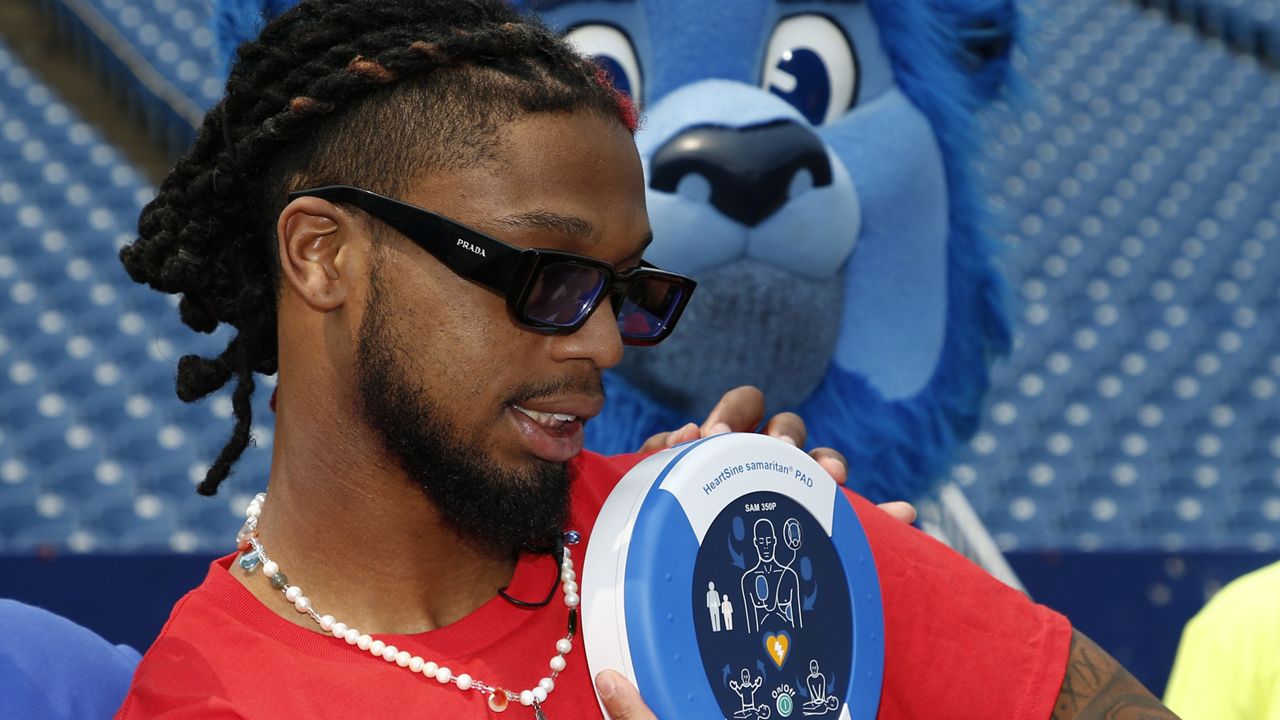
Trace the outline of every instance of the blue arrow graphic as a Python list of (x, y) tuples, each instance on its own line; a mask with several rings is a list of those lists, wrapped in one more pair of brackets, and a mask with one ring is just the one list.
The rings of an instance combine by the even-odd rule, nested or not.
[(804, 597), (803, 602), (803, 608), (805, 611), (809, 611), (813, 610), (818, 594), (818, 585), (815, 581), (812, 593)]
[(745, 569), (744, 556), (735, 551), (731, 538), (727, 538), (728, 549), (732, 559), (733, 565), (741, 569)]

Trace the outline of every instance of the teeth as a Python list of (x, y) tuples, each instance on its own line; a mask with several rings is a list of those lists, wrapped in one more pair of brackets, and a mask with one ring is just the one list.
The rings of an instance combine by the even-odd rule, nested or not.
[(564, 424), (572, 422), (578, 419), (575, 415), (560, 413), (546, 413), (530, 410), (515, 404), (514, 408), (523, 413), (539, 424), (551, 428), (559, 428)]

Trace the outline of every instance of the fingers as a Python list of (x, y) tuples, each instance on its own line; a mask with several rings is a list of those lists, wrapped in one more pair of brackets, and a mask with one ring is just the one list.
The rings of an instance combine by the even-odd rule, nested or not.
[(807, 439), (807, 431), (805, 423), (797, 414), (790, 412), (784, 412), (771, 417), (765, 429), (765, 434), (788, 442), (797, 447), (803, 447)]
[(818, 448), (809, 453), (837, 483), (842, 485), (846, 483), (848, 476), (848, 465), (844, 456), (836, 450), (829, 448)]
[(609, 716), (614, 720), (656, 720), (656, 716), (645, 704), (634, 686), (620, 674), (611, 670), (605, 670), (598, 674), (595, 680), (597, 692)]
[(698, 439), (702, 436), (701, 429), (694, 423), (690, 422), (678, 430), (670, 434), (666, 441), (666, 446), (669, 447), (682, 443)]
[(764, 417), (765, 407), (763, 393), (757, 388), (750, 386), (741, 386), (726, 393), (710, 414), (702, 426), (702, 434), (707, 436), (730, 432), (751, 432), (760, 424)]
[(647, 452), (664, 449), (700, 437), (700, 430), (696, 424), (690, 422), (678, 430), (658, 433), (647, 439), (640, 449), (640, 452)]
[(895, 501), (879, 504), (878, 507), (895, 519), (909, 525), (915, 522), (917, 516), (917, 512), (913, 505), (909, 503), (900, 501)]
[[(648, 452), (670, 447), (702, 437), (731, 432), (751, 432), (761, 423), (765, 410), (763, 393), (758, 389), (750, 386), (742, 386), (726, 392), (701, 426), (690, 423), (676, 431), (659, 433), (648, 438), (639, 451)], [(795, 440), (798, 433), (798, 445), (803, 445), (803, 422), (795, 418), (784, 420), (775, 436), (786, 434)], [(795, 429), (798, 422), (799, 432)]]
[(639, 449), (638, 452), (649, 452), (669, 447), (668, 439), (676, 433), (674, 432), (662, 432), (649, 437)]

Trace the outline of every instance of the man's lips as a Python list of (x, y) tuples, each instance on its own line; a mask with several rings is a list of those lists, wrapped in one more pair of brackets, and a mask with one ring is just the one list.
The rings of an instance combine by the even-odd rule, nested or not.
[(549, 429), (554, 429), (568, 423), (585, 422), (599, 413), (602, 409), (604, 400), (602, 396), (579, 395), (559, 398), (539, 398), (511, 404), (511, 407)]
[(507, 406), (512, 418), (528, 451), (546, 462), (563, 463), (569, 461), (581, 451), (583, 444), (583, 426), (586, 421), (600, 412), (604, 398), (597, 396), (576, 396), (564, 398), (541, 398)]
[(569, 424), (579, 422), (578, 415), (555, 412), (549, 413), (540, 412), (528, 409), (518, 405), (513, 405), (512, 408), (533, 419), (538, 424), (550, 430), (562, 430)]

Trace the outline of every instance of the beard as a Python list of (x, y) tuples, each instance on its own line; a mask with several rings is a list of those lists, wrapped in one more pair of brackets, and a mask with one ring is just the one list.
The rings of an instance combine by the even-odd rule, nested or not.
[[(387, 295), (380, 286), (375, 262), (369, 302), (359, 330), (356, 370), (360, 412), (411, 481), (420, 487), (452, 531), (486, 550), (508, 554), (521, 548), (544, 549), (563, 532), (569, 508), (569, 475), (566, 466), (536, 459), (527, 468), (508, 468), (466, 438), (475, 436), (453, 422), (449, 411), (411, 380), (394, 332), (390, 331)], [(511, 404), (565, 388), (565, 382), (523, 387), (511, 395)]]

